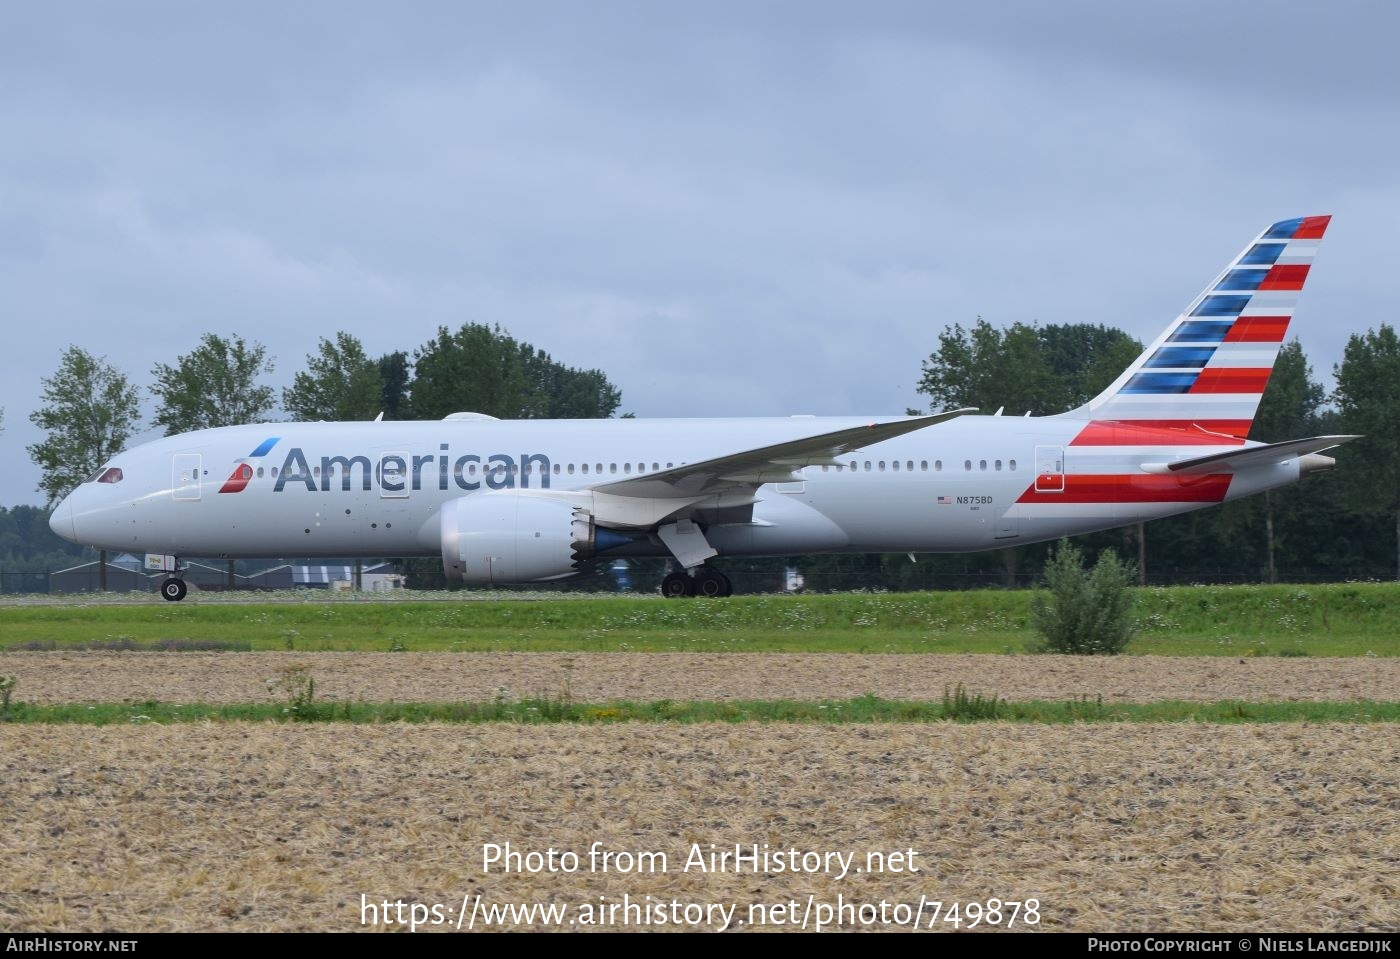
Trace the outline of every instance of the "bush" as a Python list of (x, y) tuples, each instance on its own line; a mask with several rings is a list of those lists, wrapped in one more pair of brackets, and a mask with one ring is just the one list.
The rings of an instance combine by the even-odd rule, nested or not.
[(1112, 655), (1121, 652), (1131, 639), (1136, 625), (1131, 617), (1135, 597), (1130, 587), (1135, 575), (1133, 564), (1122, 562), (1112, 550), (1102, 552), (1091, 570), (1085, 570), (1081, 551), (1062, 539), (1045, 567), (1044, 576), (1049, 593), (1038, 592), (1031, 602), (1031, 621), (1040, 638), (1031, 648), (1033, 652)]

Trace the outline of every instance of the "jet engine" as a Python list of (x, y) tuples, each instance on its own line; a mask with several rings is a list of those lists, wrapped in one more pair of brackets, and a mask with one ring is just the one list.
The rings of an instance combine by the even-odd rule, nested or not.
[(458, 581), (470, 585), (504, 584), (538, 582), (571, 576), (600, 550), (630, 542), (630, 537), (595, 525), (592, 515), (582, 506), (569, 500), (516, 491), (491, 491), (454, 499), (444, 504), (440, 516), (440, 541), (445, 574), (449, 582)]

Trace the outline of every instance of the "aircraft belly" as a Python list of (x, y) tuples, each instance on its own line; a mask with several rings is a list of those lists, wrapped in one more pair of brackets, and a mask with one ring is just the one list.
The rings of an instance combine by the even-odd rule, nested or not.
[(382, 501), (355, 494), (262, 495), (255, 510), (249, 511), (246, 503), (233, 504), (206, 497), (201, 501), (182, 504), (179, 510), (155, 510), (132, 547), (187, 556), (228, 557), (412, 555), (423, 552), (417, 541), (418, 523), (414, 516), (433, 507), (409, 500)]
[(1000, 541), (1006, 538), (1001, 519), (1028, 482), (1023, 476), (988, 476), (977, 471), (969, 476), (950, 473), (926, 475), (881, 476), (877, 484), (862, 477), (834, 476), (827, 482), (809, 484), (812, 505), (842, 527), (850, 537), (848, 551), (929, 552), (987, 549), (1014, 543)]
[(779, 493), (768, 493), (753, 509), (753, 523), (717, 524), (705, 531), (710, 544), (724, 554), (739, 555), (778, 555), (794, 553), (824, 552), (842, 549), (849, 544), (849, 537), (839, 525), (797, 497)]

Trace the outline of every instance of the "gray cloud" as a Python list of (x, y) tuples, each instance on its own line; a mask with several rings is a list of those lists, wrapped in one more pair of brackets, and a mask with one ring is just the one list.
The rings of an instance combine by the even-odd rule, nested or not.
[(1388, 47), (1398, 18), (1387, 4), (1000, 4), (449, 4), (379, 5), (93, 5), (78, 14), (31, 5), (6, 11), (0, 49), (0, 311), (11, 339), (0, 360), (6, 470), (0, 503), (35, 502), (37, 476), (22, 448), (38, 438), (25, 419), (64, 345), (77, 341), (147, 383), (152, 365), (188, 351), (204, 331), (235, 331), (268, 344), (284, 385), (320, 338), (347, 329), (375, 352), (417, 347), (440, 325), (495, 321), (569, 364), (604, 367), (638, 416), (901, 412), (943, 325), (974, 320), (1110, 323), (1149, 338), (1261, 227), (1283, 216), (1337, 214), (1294, 326), (1319, 373), (1329, 373), (1348, 335), (1396, 317), (1386, 248), (1396, 203), (1397, 67)]

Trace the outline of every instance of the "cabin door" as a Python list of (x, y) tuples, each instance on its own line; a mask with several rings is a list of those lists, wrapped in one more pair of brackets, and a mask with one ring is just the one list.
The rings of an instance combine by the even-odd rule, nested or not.
[(202, 488), (202, 454), (178, 453), (172, 457), (172, 482), (173, 498), (178, 501), (200, 501)]

